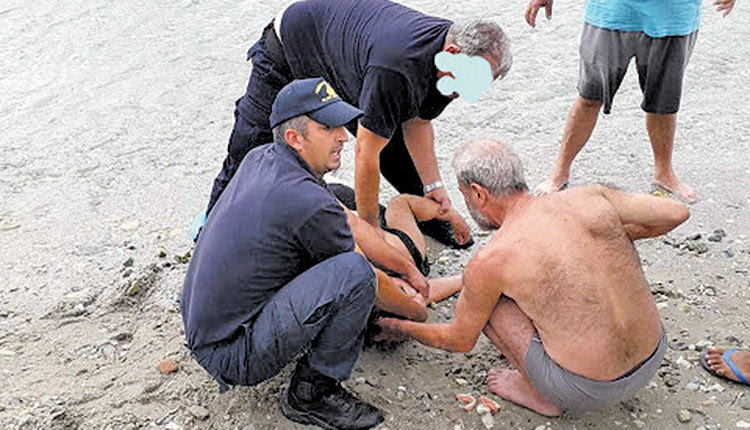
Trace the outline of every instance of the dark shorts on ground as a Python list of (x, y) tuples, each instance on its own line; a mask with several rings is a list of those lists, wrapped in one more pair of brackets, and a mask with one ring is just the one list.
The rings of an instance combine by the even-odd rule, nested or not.
[(646, 385), (657, 371), (661, 364), (666, 351), (666, 336), (664, 331), (657, 347), (648, 358), (636, 366), (624, 375), (613, 381), (598, 381), (581, 376), (567, 370), (557, 364), (548, 356), (540, 339), (537, 335), (532, 340), (525, 357), (527, 375), (536, 389), (546, 398), (567, 412), (577, 414), (599, 410), (627, 398)]
[(631, 59), (635, 57), (640, 86), (643, 96), (642, 109), (648, 113), (663, 114), (673, 114), (679, 110), (684, 72), (696, 41), (698, 30), (686, 36), (671, 36), (660, 38), (652, 38), (642, 32), (609, 30), (585, 23), (580, 44), (580, 67), (578, 87), (579, 94), (585, 99), (603, 101), (604, 113), (610, 113), (613, 99), (624, 77)]
[(424, 258), (411, 238), (403, 231), (385, 226), (383, 226), (382, 229), (397, 236), (405, 246), (411, 255), (415, 265), (424, 276), (428, 276), (430, 270), (430, 266), (428, 258), (425, 254)]

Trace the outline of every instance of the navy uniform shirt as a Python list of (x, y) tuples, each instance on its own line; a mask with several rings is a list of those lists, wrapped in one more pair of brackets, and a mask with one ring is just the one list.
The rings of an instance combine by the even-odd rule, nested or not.
[(213, 209), (201, 234), (188, 269), (180, 304), (189, 347), (195, 349), (232, 338), (243, 325), (249, 325), (276, 292), (294, 278), (313, 266), (331, 257), (354, 249), (354, 242), (343, 210), (323, 182), (315, 177), (307, 164), (296, 151), (285, 143), (274, 143), (258, 147), (248, 153)]
[(307, 0), (290, 5), (284, 13), (281, 25), (281, 39), (287, 62), (295, 78), (322, 77), (331, 84), (342, 99), (365, 112), (359, 123), (381, 137), (390, 138), (400, 124), (415, 117), (430, 120), (438, 116), (451, 100), (436, 90), (437, 70), (434, 64), (434, 56), (442, 50), (451, 21), (426, 15), (402, 5), (385, 0)]

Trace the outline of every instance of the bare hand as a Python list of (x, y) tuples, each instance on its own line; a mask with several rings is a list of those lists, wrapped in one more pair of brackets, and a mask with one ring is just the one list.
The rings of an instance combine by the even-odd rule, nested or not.
[(444, 187), (439, 187), (427, 193), (423, 196), (434, 201), (440, 204), (440, 208), (438, 210), (438, 217), (442, 216), (447, 215), (452, 207), (451, 201)]
[(736, 0), (714, 0), (714, 6), (716, 6), (717, 12), (724, 12), (723, 15), (725, 17), (732, 11), (735, 4)]
[[(546, 17), (549, 21), (552, 16), (552, 10), (553, 0), (530, 0), (526, 12), (525, 17), (526, 21), (531, 27), (535, 27), (536, 23), (536, 17), (538, 12), (540, 8), (546, 8)], [(718, 1), (735, 1), (733, 0), (715, 0)]]
[(454, 210), (455, 216), (451, 217), (450, 221), (454, 231), (454, 238), (456, 242), (462, 245), (466, 243), (471, 237), (470, 229), (464, 218)]
[(429, 297), (429, 293), (430, 287), (428, 281), (416, 267), (406, 275), (406, 281), (415, 289), (426, 299)]

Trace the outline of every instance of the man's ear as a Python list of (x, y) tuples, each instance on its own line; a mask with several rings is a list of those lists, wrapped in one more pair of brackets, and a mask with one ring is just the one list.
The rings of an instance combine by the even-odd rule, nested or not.
[(458, 54), (461, 50), (461, 49), (458, 45), (453, 42), (447, 42), (447, 45), (445, 46), (444, 51), (445, 51), (452, 54)]
[(487, 204), (489, 200), (489, 193), (485, 187), (476, 183), (472, 182), (469, 187), (471, 195), (475, 201), (478, 208), (480, 208)]
[(303, 147), (302, 142), (303, 144), (303, 137), (301, 133), (297, 130), (292, 128), (290, 128), (285, 131), (284, 136), (285, 141), (293, 148), (299, 152), (301, 151)]

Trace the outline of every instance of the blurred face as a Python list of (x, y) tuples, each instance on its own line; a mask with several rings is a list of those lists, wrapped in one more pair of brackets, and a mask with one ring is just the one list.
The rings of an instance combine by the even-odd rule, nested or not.
[[(494, 82), (499, 76), (499, 64), (498, 60), (488, 55), (482, 55), (481, 57), (485, 59), (489, 63), (492, 73), (492, 78)], [(453, 54), (457, 54), (461, 52), (461, 48), (457, 45), (449, 42), (446, 45), (443, 50), (446, 52)], [(449, 71), (443, 71), (438, 68), (437, 77), (438, 82), (442, 77), (447, 76), (456, 79), (453, 73)], [(451, 99), (457, 99), (460, 95), (456, 92), (454, 92), (447, 96), (447, 97)]]
[(287, 136), (287, 142), (300, 153), (302, 157), (308, 164), (316, 177), (321, 178), (326, 173), (338, 169), (341, 162), (341, 153), (344, 144), (348, 139), (348, 135), (344, 127), (332, 128), (309, 119), (306, 132), (304, 134), (292, 129), (287, 131), (287, 133), (293, 133), (295, 136)]
[(472, 218), (479, 227), (483, 230), (495, 230), (500, 227), (496, 225), (477, 208), (477, 201), (471, 189), (462, 185), (459, 185), (459, 189), (463, 195), (466, 206)]

